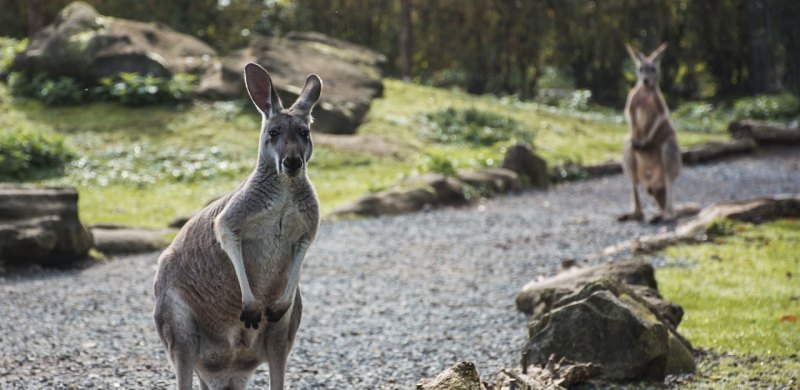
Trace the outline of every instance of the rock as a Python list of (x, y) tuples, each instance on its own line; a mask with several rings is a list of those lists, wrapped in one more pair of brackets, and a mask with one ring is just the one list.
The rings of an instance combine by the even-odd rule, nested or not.
[(734, 121), (729, 124), (728, 130), (734, 138), (743, 139), (749, 138), (753, 139), (760, 144), (777, 144), (800, 143), (800, 127), (774, 124), (762, 121), (752, 120), (740, 120)]
[(183, 227), (188, 221), (196, 215), (196, 213), (193, 213), (195, 214), (179, 216), (170, 221), (167, 226), (170, 228), (174, 228), (179, 229)]
[(89, 228), (94, 238), (94, 248), (107, 255), (143, 253), (157, 251), (166, 248), (169, 244), (167, 237), (168, 234), (176, 231), (168, 229), (152, 229), (136, 228), (118, 225), (96, 225)]
[[(680, 337), (677, 342), (669, 341), (673, 334), (669, 327), (650, 311), (633, 292), (617, 280), (604, 279), (584, 285), (581, 289), (563, 297), (554, 303), (552, 309), (540, 317), (529, 322), (529, 338), (523, 351), (523, 362), (546, 364), (550, 357), (563, 358), (578, 362), (592, 363), (600, 366), (600, 377), (613, 380), (652, 379), (661, 381), (666, 375), (680, 373), (672, 370), (687, 368), (685, 357), (691, 355), (690, 346), (684, 345)], [(694, 366), (693, 361), (690, 370), (682, 372), (693, 372)]]
[(116, 75), (120, 72), (132, 72), (163, 77), (169, 77), (177, 73), (199, 73), (209, 66), (216, 53), (214, 49), (194, 37), (176, 32), (161, 24), (147, 23), (103, 16), (85, 2), (74, 2), (60, 11), (54, 22), (32, 37), (27, 47), (15, 57), (11, 69), (31, 73), (45, 72), (53, 76), (66, 76), (76, 78), (88, 84), (96, 83), (98, 79)]
[(552, 355), (545, 365), (533, 364), (522, 370), (516, 369), (510, 370), (504, 369), (495, 384), (494, 389), (501, 390), (510, 390), (514, 389), (525, 390), (538, 390), (542, 389), (553, 390), (564, 390), (585, 382), (599, 375), (600, 367), (591, 363), (575, 363), (563, 358), (556, 362)]
[(233, 52), (202, 77), (198, 91), (199, 95), (212, 98), (243, 98), (246, 94), (241, 74), (246, 63), (253, 62), (261, 64), (269, 71), (280, 98), (287, 104), (293, 102), (298, 95), (308, 74), (316, 73), (323, 79), (324, 89), (320, 102), (314, 110), (314, 129), (321, 132), (339, 134), (353, 134), (361, 123), (369, 108), (372, 99), (383, 95), (382, 69), (386, 60), (383, 55), (358, 45), (328, 37), (318, 33), (293, 33), (283, 38), (255, 37), (247, 48)]
[(619, 280), (630, 286), (642, 286), (656, 291), (657, 285), (652, 265), (642, 260), (628, 260), (587, 267), (572, 267), (549, 278), (539, 281), (533, 281), (525, 285), (516, 296), (516, 303), (517, 309), (535, 319), (550, 311), (558, 300), (589, 283), (603, 279), (610, 278)]
[(431, 188), (417, 188), (408, 190), (395, 190), (383, 192), (376, 194), (363, 196), (350, 204), (342, 206), (333, 211), (332, 215), (341, 217), (350, 215), (363, 216), (396, 215), (413, 212), (420, 211), (427, 207), (432, 208), (436, 203), (436, 192)]
[(65, 265), (85, 258), (92, 245), (92, 235), (80, 222), (78, 212), (78, 192), (73, 188), (35, 188), (1, 185), (0, 191), (0, 260), (10, 264), (26, 265), (35, 264), (58, 266)]
[(676, 228), (676, 235), (682, 237), (693, 237), (704, 235), (709, 226), (717, 220), (722, 218), (753, 223), (762, 223), (779, 218), (800, 217), (800, 194), (795, 195), (780, 195), (772, 197), (764, 197), (736, 202), (721, 203), (705, 208), (693, 219), (681, 225)]
[(331, 213), (335, 216), (347, 216), (351, 215), (362, 216), (395, 215), (419, 211), (432, 208), (463, 205), (468, 203), (464, 193), (463, 183), (455, 179), (432, 173), (427, 173), (402, 184), (399, 188), (370, 195), (363, 196), (352, 203), (339, 207)]
[(755, 141), (751, 138), (739, 138), (721, 142), (710, 142), (685, 149), (681, 153), (684, 164), (697, 164), (735, 155), (751, 153), (756, 149), (757, 145)]
[(480, 377), (473, 362), (461, 362), (447, 369), (432, 379), (426, 379), (417, 384), (416, 389), (421, 390), (483, 390), (484, 388), (481, 382)]
[(491, 193), (503, 193), (515, 191), (519, 191), (523, 188), (518, 174), (510, 170), (502, 168), (480, 168), (475, 170), (467, 172), (460, 173), (456, 176), (460, 181), (481, 191), (487, 191)]
[(591, 165), (584, 167), (586, 174), (587, 178), (592, 178), (604, 176), (621, 173), (623, 172), (623, 168), (621, 163), (612, 161), (598, 164)]
[(524, 183), (533, 187), (543, 189), (548, 187), (549, 183), (549, 176), (546, 161), (540, 157), (534, 154), (528, 146), (521, 144), (517, 144), (508, 148), (505, 154), (502, 167), (517, 173), (520, 178)]
[(411, 180), (410, 187), (427, 187), (433, 189), (436, 195), (436, 206), (440, 206), (463, 205), (467, 203), (464, 193), (463, 183), (459, 180), (434, 173), (427, 173)]

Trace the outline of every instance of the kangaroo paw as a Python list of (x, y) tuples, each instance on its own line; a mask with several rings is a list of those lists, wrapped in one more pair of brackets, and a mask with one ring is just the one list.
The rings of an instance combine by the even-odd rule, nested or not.
[(240, 320), (244, 322), (245, 327), (248, 328), (258, 329), (258, 326), (261, 319), (261, 314), (259, 310), (245, 307), (242, 312), (240, 316)]

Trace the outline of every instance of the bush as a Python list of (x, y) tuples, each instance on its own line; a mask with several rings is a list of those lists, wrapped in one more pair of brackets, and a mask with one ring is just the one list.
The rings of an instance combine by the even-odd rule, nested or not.
[(63, 76), (56, 79), (49, 78), (44, 73), (32, 77), (20, 72), (13, 72), (9, 75), (8, 84), (14, 96), (36, 98), (49, 105), (65, 105), (76, 104), (87, 101), (115, 101), (124, 105), (137, 106), (160, 104), (173, 104), (190, 100), (193, 95), (195, 76), (179, 74), (169, 79), (150, 76), (143, 76), (133, 73), (121, 73), (115, 78), (102, 78), (99, 85), (90, 89), (73, 79)]
[(27, 45), (27, 39), (19, 40), (7, 37), (0, 37), (0, 74), (6, 71), (10, 66), (16, 54), (24, 49)]
[(421, 172), (429, 172), (438, 173), (445, 176), (455, 176), (457, 173), (456, 163), (452, 159), (445, 155), (439, 154), (432, 154), (430, 153), (425, 155), (420, 163), (417, 167), (417, 170)]
[(448, 108), (443, 110), (425, 115), (425, 123), (421, 127), (419, 135), (422, 139), (442, 144), (457, 143), (464, 143), (476, 146), (491, 146), (501, 142), (517, 142), (532, 145), (534, 135), (533, 131), (512, 118), (490, 112), (473, 109), (458, 110), (453, 108)]
[(792, 94), (785, 93), (778, 95), (760, 95), (739, 99), (734, 102), (733, 110), (734, 114), (737, 119), (747, 118), (767, 120), (772, 119), (782, 119), (791, 117), (800, 114), (800, 99)]
[(183, 102), (191, 99), (193, 95), (193, 84), (195, 77), (191, 75), (178, 74), (171, 79), (156, 77), (149, 75), (144, 76), (134, 73), (120, 73), (117, 79), (107, 78), (101, 79), (100, 85), (92, 90), (95, 100), (114, 100), (128, 106), (137, 106)]
[(23, 128), (0, 130), (0, 180), (9, 181), (15, 181), (63, 174), (64, 168), (75, 156), (65, 143), (61, 135), (49, 133), (44, 133)]

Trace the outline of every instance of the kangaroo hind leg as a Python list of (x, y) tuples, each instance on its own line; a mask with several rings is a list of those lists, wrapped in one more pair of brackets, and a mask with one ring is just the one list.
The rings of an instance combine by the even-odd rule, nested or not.
[(278, 322), (270, 323), (266, 340), (266, 346), (270, 380), (270, 390), (283, 390), (286, 365), (300, 323), (302, 312), (302, 300), (299, 287), (295, 294), (295, 298), (293, 304), (288, 313), (281, 318)]
[(641, 208), (641, 203), (638, 190), (637, 169), (636, 159), (634, 154), (634, 150), (632, 145), (632, 141), (628, 139), (625, 144), (623, 156), (623, 168), (624, 172), (630, 181), (632, 188), (632, 205), (633, 211), (619, 216), (617, 219), (619, 222), (633, 220), (642, 221), (644, 218)]
[(157, 300), (154, 312), (154, 319), (157, 331), (167, 351), (168, 356), (174, 367), (177, 379), (177, 388), (181, 390), (191, 390), (195, 364), (198, 358), (199, 350), (199, 333), (196, 323), (190, 309), (177, 294), (171, 291), (167, 291), (160, 295)]

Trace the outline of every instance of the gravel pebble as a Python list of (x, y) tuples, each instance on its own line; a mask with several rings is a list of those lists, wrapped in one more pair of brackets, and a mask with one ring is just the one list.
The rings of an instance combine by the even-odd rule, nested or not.
[[(323, 223), (317, 240), (308, 254), (302, 282), (305, 310), (287, 373), (288, 387), (298, 389), (409, 389), (422, 377), (430, 377), (458, 361), (471, 360), (489, 381), (501, 368), (519, 365), (519, 349), (525, 341), (525, 318), (514, 309), (514, 295), (529, 280), (554, 273), (563, 259), (580, 259), (621, 241), (674, 226), (614, 222), (615, 216), (629, 209), (629, 188), (624, 176), (618, 175), (590, 181), (562, 184), (546, 192), (530, 192), (488, 200), (470, 208), (446, 209), (410, 215)], [(0, 389), (173, 388), (173, 373), (152, 324), (151, 286), (158, 252), (99, 262), (78, 270), (39, 269), (0, 277)], [(795, 148), (770, 149), (751, 156), (687, 168), (677, 182), (679, 202), (695, 202), (701, 205), (765, 195), (800, 192), (800, 152)], [(267, 365), (260, 367), (251, 385), (267, 387)], [(651, 197), (646, 211), (655, 212)]]

